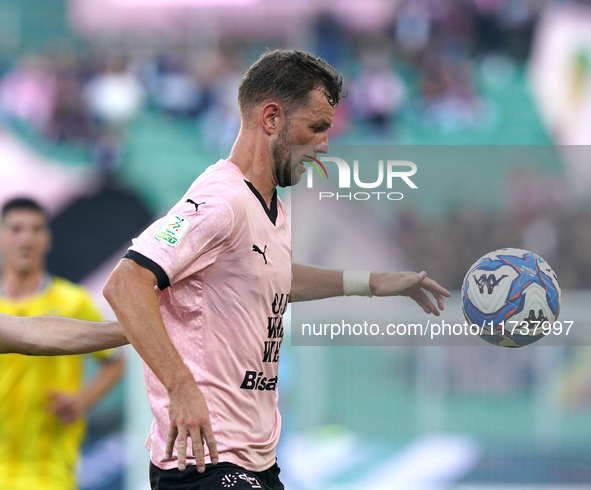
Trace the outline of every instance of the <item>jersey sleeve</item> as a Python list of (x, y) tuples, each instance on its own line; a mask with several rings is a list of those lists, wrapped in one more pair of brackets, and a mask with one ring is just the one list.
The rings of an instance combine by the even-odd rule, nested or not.
[(161, 290), (203, 269), (214, 262), (225, 240), (231, 233), (234, 217), (233, 211), (229, 203), (221, 197), (209, 194), (186, 195), (168, 214), (148, 227), (138, 238), (134, 239), (125, 257), (152, 271), (156, 276)]

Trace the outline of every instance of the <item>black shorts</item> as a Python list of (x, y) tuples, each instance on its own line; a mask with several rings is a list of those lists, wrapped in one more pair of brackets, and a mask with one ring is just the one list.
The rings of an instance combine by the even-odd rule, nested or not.
[(279, 478), (280, 469), (277, 464), (262, 472), (249, 471), (240, 466), (230, 463), (207, 464), (205, 473), (198, 473), (196, 465), (188, 465), (184, 472), (177, 469), (162, 470), (150, 462), (150, 481), (152, 490), (251, 490), (255, 489), (270, 490), (285, 490)]

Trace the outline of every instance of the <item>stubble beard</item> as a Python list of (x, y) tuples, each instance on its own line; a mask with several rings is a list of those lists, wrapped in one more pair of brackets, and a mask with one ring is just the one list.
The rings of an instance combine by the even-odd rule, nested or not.
[(277, 139), (272, 146), (272, 156), (274, 164), (275, 175), (277, 184), (280, 187), (287, 187), (293, 185), (299, 181), (300, 179), (294, 167), (292, 167), (291, 156), (291, 147), (293, 142), (289, 134), (289, 122), (288, 120), (280, 132)]

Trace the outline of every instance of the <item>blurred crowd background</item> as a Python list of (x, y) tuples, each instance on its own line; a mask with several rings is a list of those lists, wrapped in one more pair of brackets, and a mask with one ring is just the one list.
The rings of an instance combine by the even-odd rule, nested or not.
[[(414, 270), (424, 270), (449, 289), (459, 289), (466, 270), (481, 254), (508, 245), (536, 250), (550, 261), (565, 289), (591, 289), (591, 181), (588, 160), (562, 154), (558, 145), (591, 144), (591, 2), (558, 0), (329, 0), (318, 1), (222, 0), (2, 0), (0, 10), (0, 200), (24, 193), (40, 200), (52, 212), (56, 243), (50, 259), (51, 271), (99, 290), (102, 279), (133, 237), (151, 220), (164, 214), (207, 166), (227, 156), (240, 124), (236, 102), (237, 86), (246, 69), (267, 48), (288, 47), (308, 50), (323, 57), (345, 76), (345, 97), (336, 110), (330, 143), (368, 145), (556, 145), (556, 163), (518, 162), (486, 168), (486, 177), (508, 191), (490, 199), (486, 206), (467, 206), (457, 185), (465, 169), (453, 167), (438, 184), (448, 196), (436, 207), (399, 207), (381, 222)], [(301, 351), (284, 343), (285, 442), (292, 471), (285, 471), (293, 489), (344, 488), (356, 479), (344, 466), (343, 448), (363, 447), (385, 464), (388, 456), (409, 447), (427, 461), (442, 448), (456, 449), (466, 467), (452, 474), (467, 484), (516, 483), (591, 484), (590, 445), (575, 424), (591, 426), (587, 400), (591, 389), (589, 360), (574, 348), (545, 356), (519, 349), (519, 355), (487, 346), (450, 357), (444, 389), (436, 399), (423, 398), (424, 362), (436, 369), (419, 349)], [(112, 438), (124, 429), (129, 392), (142, 393), (142, 380), (133, 378), (93, 414), (85, 460), (97, 465), (83, 489), (143, 488), (125, 474), (139, 470), (122, 456), (125, 437)], [(317, 413), (306, 418), (312, 404), (304, 402), (321, 390), (294, 381), (303, 362), (324, 371), (327, 394)], [(514, 433), (513, 419), (535, 406), (543, 414), (549, 403), (563, 408), (549, 413), (556, 433), (543, 432), (544, 446), (536, 438), (544, 417)], [(361, 402), (350, 402), (361, 393), (372, 407), (370, 420), (393, 420), (391, 429), (354, 422), (365, 410)], [(476, 366), (488, 362), (502, 371), (494, 384), (482, 373), (473, 378), (459, 359)], [(416, 442), (418, 437), (443, 432), (470, 435), (468, 439)], [(423, 422), (411, 428), (400, 419), (416, 412), (423, 420), (440, 417), (435, 430)], [(504, 425), (496, 430), (473, 416), (482, 409)], [(348, 369), (356, 371), (349, 378), (366, 387), (356, 392), (338, 376)], [(315, 444), (314, 457), (332, 464), (315, 467), (303, 447)], [(570, 419), (568, 429), (560, 430), (559, 418)], [(547, 379), (554, 379), (550, 392), (542, 390)], [(309, 436), (307, 429), (325, 427)], [(308, 476), (295, 463), (302, 460)], [(566, 448), (558, 464), (555, 455)]]
[[(154, 27), (154, 8), (148, 5), (146, 26), (136, 20), (144, 11), (132, 2), (105, 2), (103, 17), (121, 15), (118, 25), (85, 18), (96, 13), (81, 2), (6, 2), (0, 9), (0, 123), (44, 154), (72, 163), (92, 166), (97, 175), (127, 183), (143, 195), (155, 213), (161, 213), (172, 205), (182, 183), (218, 158), (227, 155), (239, 127), (239, 115), (235, 101), (238, 83), (249, 64), (267, 47), (293, 46), (318, 53), (345, 75), (345, 97), (337, 110), (331, 143), (416, 145), (441, 144), (545, 145), (570, 141), (560, 137), (559, 127), (544, 126), (543, 101), (536, 101), (531, 63), (537, 26), (550, 7), (567, 7), (575, 2), (512, 0), (441, 0), (374, 2), (365, 9), (353, 2), (288, 5), (283, 11), (264, 2), (242, 2), (218, 7), (198, 2), (163, 9), (170, 18)], [(429, 233), (444, 237), (451, 251), (462, 250), (476, 226), (490, 228), (495, 220), (510, 221), (511, 234), (527, 234), (531, 223), (552, 208), (546, 225), (556, 237), (556, 264), (567, 287), (589, 287), (591, 258), (586, 252), (591, 243), (588, 224), (591, 216), (586, 209), (573, 211), (572, 200), (564, 195), (544, 198), (550, 180), (534, 168), (513, 177), (515, 186), (527, 187), (521, 215), (475, 215), (449, 206), (449, 214), (436, 222), (414, 222), (409, 215), (396, 218), (409, 243), (425, 245), (407, 249), (420, 268), (428, 268), (442, 282), (456, 288), (467, 265), (453, 260), (470, 255), (450, 253), (442, 261), (428, 240)], [(572, 54), (579, 85), (589, 84), (591, 54), (583, 49)], [(293, 25), (263, 34), (265, 23), (270, 17)], [(242, 27), (236, 10), (248, 13), (248, 24), (259, 16), (261, 25)], [(206, 20), (200, 21), (200, 9), (207, 11)], [(486, 234), (475, 233), (483, 239), (492, 243)], [(556, 89), (572, 90), (557, 82)], [(492, 247), (503, 244), (503, 236)]]

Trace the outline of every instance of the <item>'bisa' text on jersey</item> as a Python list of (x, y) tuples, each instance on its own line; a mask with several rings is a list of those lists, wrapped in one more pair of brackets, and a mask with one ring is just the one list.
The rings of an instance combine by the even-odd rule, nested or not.
[[(283, 315), (287, 308), (289, 297), (289, 293), (275, 293), (274, 298), (271, 304), (272, 315), (268, 317), (267, 330), (267, 340), (264, 341), (262, 362), (267, 363), (276, 363), (279, 361), (280, 349), (284, 334), (283, 323)], [(244, 377), (240, 388), (248, 390), (271, 391), (276, 390), (277, 382), (277, 376), (269, 377), (264, 376), (264, 372), (260, 372), (252, 370), (247, 370)]]

